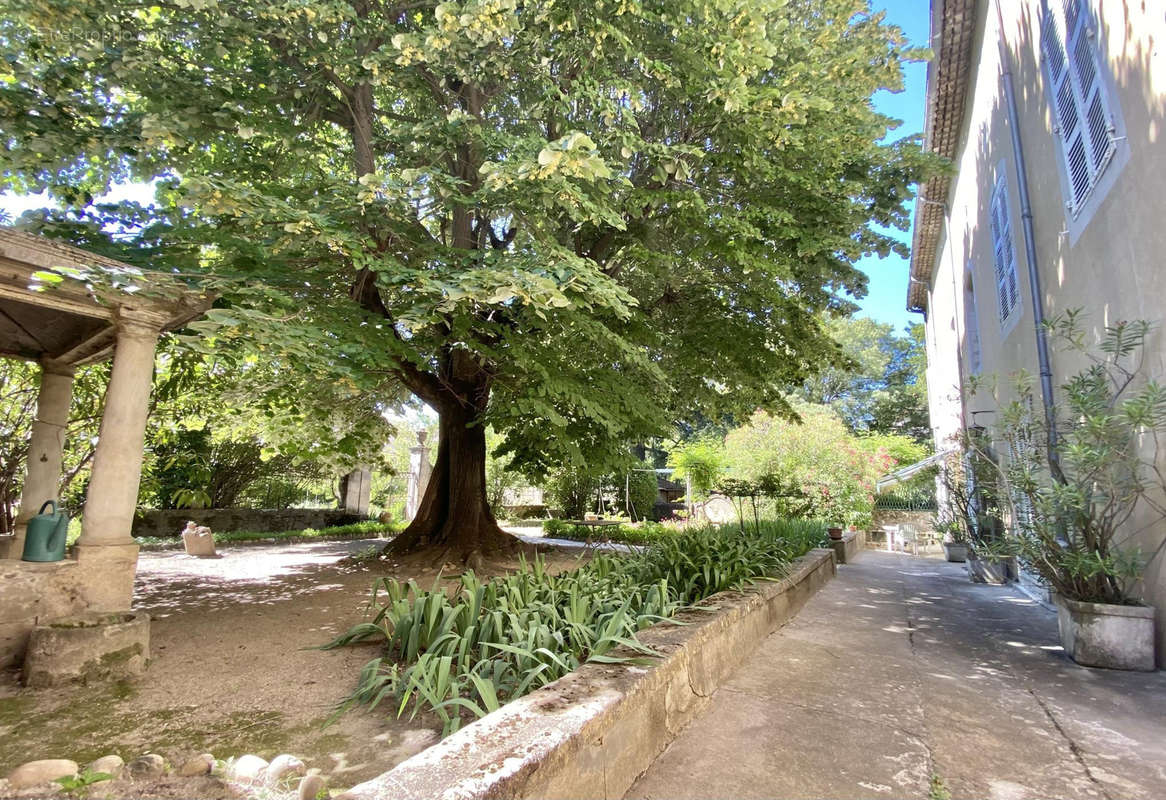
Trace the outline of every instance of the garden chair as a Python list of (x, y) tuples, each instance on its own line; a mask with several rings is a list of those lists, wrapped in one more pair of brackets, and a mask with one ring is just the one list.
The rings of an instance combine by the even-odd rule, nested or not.
[(904, 552), (910, 547), (913, 555), (918, 555), (919, 541), (919, 535), (915, 526), (908, 523), (903, 523), (898, 526), (898, 537)]

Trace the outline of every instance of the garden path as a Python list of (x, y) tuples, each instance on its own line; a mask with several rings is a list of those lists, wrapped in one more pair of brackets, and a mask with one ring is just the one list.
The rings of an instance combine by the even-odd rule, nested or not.
[(867, 550), (853, 564), (840, 566), (837, 574), (790, 623), (769, 637), (713, 696), (710, 708), (681, 734), (629, 791), (625, 798), (939, 798), (1152, 800), (1166, 796), (1166, 672), (1144, 674), (1082, 668), (1070, 661), (1059, 647), (1055, 615), (1013, 588), (970, 584), (960, 563)]

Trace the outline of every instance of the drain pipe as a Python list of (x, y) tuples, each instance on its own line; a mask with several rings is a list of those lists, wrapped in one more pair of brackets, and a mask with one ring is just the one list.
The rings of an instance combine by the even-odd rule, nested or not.
[(1036, 340), (1040, 382), (1047, 432), (1047, 455), (1051, 471), (1056, 480), (1063, 481), (1058, 461), (1052, 374), (1047, 335), (1044, 322), (1043, 294), (1037, 267), (1037, 255), (1025, 161), (1019, 125), (1019, 115), (1011, 69), (1011, 61), (1005, 41), (1003, 17), (999, 0), (995, 3), (999, 29), (998, 37), (1004, 92), (1007, 105), (1009, 127), (1018, 177), (1017, 182), (1021, 208), (1022, 224)]

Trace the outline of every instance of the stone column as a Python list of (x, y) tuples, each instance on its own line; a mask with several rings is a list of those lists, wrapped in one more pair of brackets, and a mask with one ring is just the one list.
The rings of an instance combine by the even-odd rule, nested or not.
[(426, 444), (427, 432), (420, 430), (417, 434), (418, 444), (410, 449), (410, 464), (408, 476), (406, 507), (406, 520), (411, 520), (416, 516), (431, 474), (432, 467), (429, 461), (428, 454), (429, 449)]
[(340, 488), (342, 509), (347, 512), (364, 516), (368, 516), (371, 493), (371, 469), (366, 466), (359, 466), (342, 478)]
[(61, 476), (64, 444), (72, 394), (74, 367), (47, 361), (43, 363), (35, 419), (32, 427), (26, 463), (26, 471), (15, 529), (15, 535), (4, 544), (7, 548), (4, 557), (18, 559), (22, 556), (27, 521), (38, 512), (44, 502), (51, 499), (57, 500)]
[(83, 573), (86, 599), (91, 608), (101, 610), (122, 610), (130, 608), (138, 550), (131, 533), (140, 480), (145, 430), (153, 373), (155, 349), (161, 325), (156, 319), (123, 313), (119, 315), (117, 339), (112, 371), (106, 393), (98, 443), (94, 455), (77, 554)]

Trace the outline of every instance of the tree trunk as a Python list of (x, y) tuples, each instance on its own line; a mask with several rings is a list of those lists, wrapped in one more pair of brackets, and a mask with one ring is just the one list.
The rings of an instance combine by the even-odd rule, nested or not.
[(485, 480), (486, 446), (484, 426), (474, 423), (470, 414), (458, 408), (440, 410), (439, 415), (439, 441), (435, 463), (416, 516), (406, 529), (388, 546), (387, 552), (401, 555), (425, 549), (439, 550), (468, 563), (483, 555), (514, 552), (519, 543), (517, 539), (501, 530), (488, 505)]

